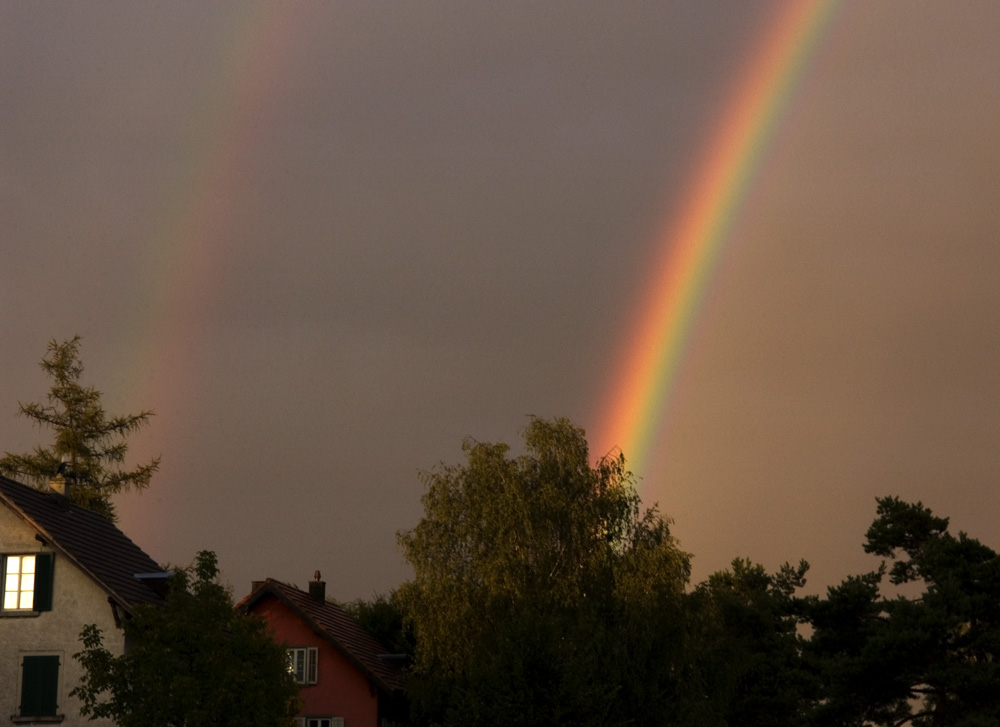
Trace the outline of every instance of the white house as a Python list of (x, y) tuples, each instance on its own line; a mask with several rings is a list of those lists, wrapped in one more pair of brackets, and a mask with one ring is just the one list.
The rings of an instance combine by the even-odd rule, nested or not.
[(72, 655), (82, 650), (79, 638), (83, 625), (94, 623), (103, 630), (105, 646), (115, 654), (124, 651), (124, 640), (120, 625), (136, 604), (160, 602), (166, 574), (161, 567), (104, 517), (75, 505), (56, 491), (40, 491), (0, 476), (0, 573), (3, 590), (0, 605), (0, 723), (10, 720), (16, 724), (109, 725), (108, 721), (91, 721), (79, 715), (80, 702), (68, 695), (81, 678), (81, 668)]

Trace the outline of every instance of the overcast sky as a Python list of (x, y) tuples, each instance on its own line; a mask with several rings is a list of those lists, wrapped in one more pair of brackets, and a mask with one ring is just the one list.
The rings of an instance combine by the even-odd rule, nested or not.
[[(83, 336), (84, 381), (102, 390), (110, 413), (156, 410), (150, 427), (132, 439), (132, 463), (162, 454), (162, 468), (147, 492), (118, 498), (121, 528), (160, 563), (184, 564), (200, 549), (214, 549), (238, 598), (265, 576), (303, 584), (319, 568), (336, 598), (351, 599), (389, 590), (410, 577), (394, 536), (419, 520), (422, 470), (460, 461), (462, 438), (516, 443), (529, 415), (565, 416), (595, 434), (647, 290), (642, 285), (663, 244), (660, 233), (683, 200), (736, 79), (782, 3), (710, 2), (141, 2), (94, 3), (0, 2), (0, 451), (21, 451), (50, 439), (16, 414), (17, 402), (43, 400), (49, 384), (37, 365), (49, 340)], [(761, 166), (708, 290), (649, 471), (636, 472), (646, 504), (658, 501), (702, 579), (741, 555), (775, 568), (786, 560), (810, 560), (814, 590), (876, 565), (860, 549), (879, 494), (918, 499), (996, 549), (1000, 474), (1000, 2), (849, 2), (837, 5)], [(591, 442), (595, 459), (619, 442)]]

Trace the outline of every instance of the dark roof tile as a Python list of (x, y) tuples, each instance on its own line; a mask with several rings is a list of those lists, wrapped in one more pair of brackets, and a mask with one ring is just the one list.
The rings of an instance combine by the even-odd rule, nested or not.
[(405, 688), (405, 675), (394, 663), (379, 659), (379, 655), (385, 655), (387, 650), (340, 607), (330, 602), (321, 602), (309, 594), (275, 579), (268, 579), (237, 606), (245, 610), (252, 610), (252, 606), (267, 595), (275, 596), (299, 615), (320, 635), (327, 639), (384, 690), (390, 693)]
[(39, 490), (0, 476), (0, 500), (37, 530), (43, 540), (64, 553), (93, 578), (127, 610), (136, 604), (159, 602), (161, 598), (134, 575), (164, 572), (163, 569), (113, 524), (101, 515), (71, 503), (64, 497), (55, 493)]

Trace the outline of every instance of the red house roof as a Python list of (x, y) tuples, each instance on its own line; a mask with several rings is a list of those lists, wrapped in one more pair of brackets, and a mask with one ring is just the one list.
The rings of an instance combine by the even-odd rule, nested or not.
[(257, 602), (270, 595), (280, 600), (310, 626), (314, 632), (326, 640), (358, 667), (363, 673), (383, 690), (390, 694), (405, 689), (405, 676), (399, 668), (379, 656), (387, 655), (387, 650), (342, 609), (334, 603), (319, 599), (294, 587), (274, 579), (268, 579), (239, 603), (237, 607), (244, 611), (250, 611)]

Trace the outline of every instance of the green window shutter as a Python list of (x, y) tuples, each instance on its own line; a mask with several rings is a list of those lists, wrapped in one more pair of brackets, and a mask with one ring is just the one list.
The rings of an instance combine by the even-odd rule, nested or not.
[(25, 656), (22, 665), (22, 680), (20, 716), (56, 716), (58, 682), (59, 656)]
[(33, 610), (38, 611), (47, 611), (52, 610), (54, 562), (54, 553), (38, 553), (36, 557), (35, 588)]

